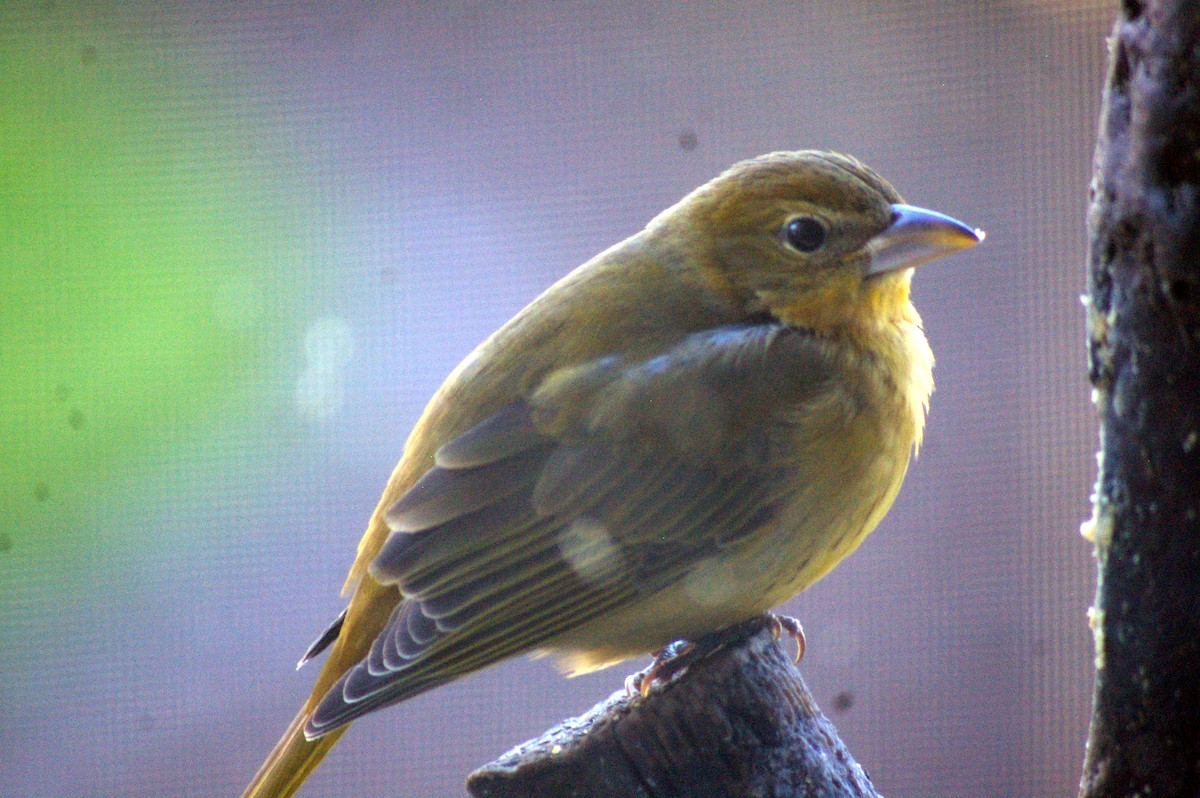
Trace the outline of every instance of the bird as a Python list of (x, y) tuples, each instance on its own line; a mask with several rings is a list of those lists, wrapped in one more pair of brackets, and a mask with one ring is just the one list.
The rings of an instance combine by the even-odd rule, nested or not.
[(909, 291), (915, 266), (979, 244), (985, 234), (947, 215), (906, 204), (890, 183), (852, 156), (828, 151), (777, 151), (739, 162), (652, 218), (645, 228), (570, 271), (469, 353), (434, 394), (414, 427), (366, 529), (342, 592), (351, 596), (346, 609), (305, 653), (300, 664), (326, 653), (309, 697), (243, 794), (245, 798), (279, 798), (293, 794), (355, 719), (519, 654), (553, 655), (567, 675), (586, 673), (733, 625), (770, 610), (812, 585), (854, 550), (889, 510), (921, 441), (933, 383), (933, 357)]

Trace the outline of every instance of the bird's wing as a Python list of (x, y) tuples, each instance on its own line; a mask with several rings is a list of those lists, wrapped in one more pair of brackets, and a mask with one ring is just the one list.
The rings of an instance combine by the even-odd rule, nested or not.
[(397, 585), (405, 596), (366, 657), (329, 690), (308, 721), (308, 736), (320, 735), (370, 711), (399, 701), (504, 658), (536, 648), (561, 633), (672, 584), (698, 562), (768, 522), (786, 496), (788, 463), (803, 455), (782, 445), (787, 427), (805, 404), (823, 399), (836, 384), (831, 352), (819, 338), (775, 323), (731, 325), (691, 335), (659, 356), (634, 362), (605, 358), (550, 374), (529, 399), (513, 403), (438, 449), (435, 465), (386, 514), (393, 533), (371, 566), (376, 580)]

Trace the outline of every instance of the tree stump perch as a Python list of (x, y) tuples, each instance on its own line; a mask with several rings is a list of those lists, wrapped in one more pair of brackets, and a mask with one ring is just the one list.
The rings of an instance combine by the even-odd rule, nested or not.
[(466, 785), (472, 798), (731, 798), (878, 798), (868, 778), (843, 745), (832, 725), (819, 711), (793, 662), (773, 635), (765, 618), (756, 618), (704, 640), (718, 639), (720, 646), (666, 684), (655, 685), (646, 697), (619, 691), (581, 717), (567, 721), (472, 773)]

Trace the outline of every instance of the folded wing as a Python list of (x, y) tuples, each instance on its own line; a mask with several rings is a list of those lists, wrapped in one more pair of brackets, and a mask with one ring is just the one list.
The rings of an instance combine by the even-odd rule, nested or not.
[(376, 580), (397, 585), (405, 596), (366, 657), (331, 688), (309, 719), (305, 734), (318, 737), (370, 711), (397, 702), (515, 654), (535, 649), (563, 632), (672, 584), (699, 562), (769, 522), (793, 488), (786, 477), (799, 452), (789, 450), (787, 429), (801, 404), (819, 400), (834, 383), (831, 356), (820, 340), (775, 322), (733, 325), (693, 334), (662, 354), (632, 362), (606, 358), (550, 374), (530, 397), (506, 407), (440, 448), (434, 466), (387, 512), (393, 532), (371, 567)]

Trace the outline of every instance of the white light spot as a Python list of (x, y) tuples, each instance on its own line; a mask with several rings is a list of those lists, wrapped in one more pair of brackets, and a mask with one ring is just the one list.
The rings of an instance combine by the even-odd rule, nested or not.
[(344, 369), (353, 359), (353, 336), (349, 325), (341, 319), (329, 317), (314, 322), (306, 332), (304, 344), (306, 364), (297, 381), (296, 402), (298, 412), (307, 419), (318, 421), (330, 418), (340, 410), (344, 402)]
[(592, 585), (599, 585), (613, 581), (626, 569), (623, 555), (616, 542), (603, 523), (585, 515), (573, 521), (558, 534), (558, 547), (564, 558), (581, 579)]
[(349, 326), (342, 318), (328, 317), (314, 322), (305, 334), (305, 353), (310, 365), (331, 366), (341, 367), (349, 364), (353, 354), (353, 336)]
[(718, 567), (714, 562), (710, 561), (701, 564), (687, 575), (682, 581), (683, 588), (688, 598), (697, 605), (712, 607), (723, 607), (736, 600), (738, 586), (727, 571)]

